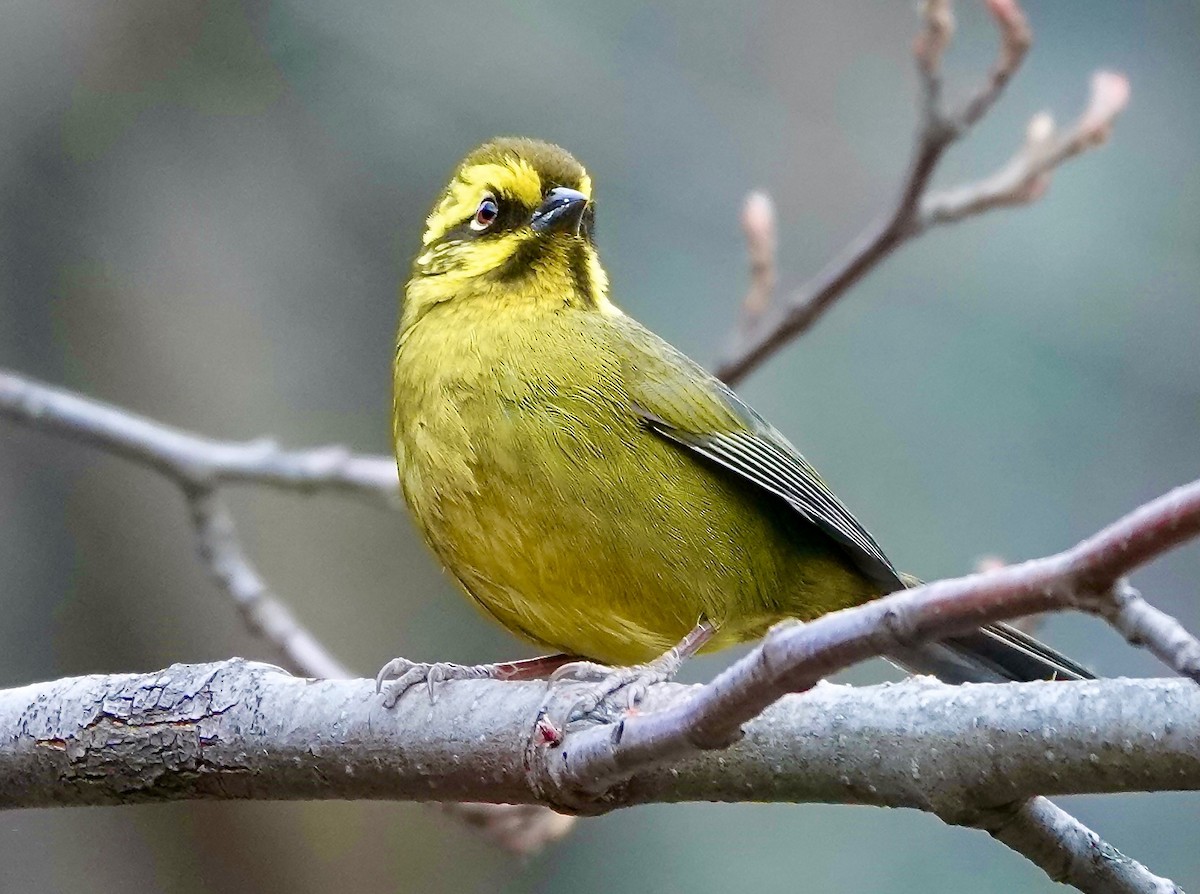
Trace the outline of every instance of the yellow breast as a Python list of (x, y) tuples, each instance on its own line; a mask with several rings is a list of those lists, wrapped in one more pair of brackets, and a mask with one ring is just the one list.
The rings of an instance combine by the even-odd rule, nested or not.
[(804, 613), (786, 601), (807, 574), (841, 575), (849, 588), (862, 586), (837, 563), (802, 553), (781, 523), (748, 499), (744, 490), (646, 430), (631, 409), (625, 386), (620, 335), (595, 311), (527, 309), (496, 315), (482, 302), (458, 301), (436, 306), (404, 333), (395, 364), (395, 442), (403, 490), (420, 528), (436, 553), (476, 601), (510, 630), (551, 648), (611, 663), (644, 661), (675, 644), (702, 616), (719, 626), (714, 647), (755, 636), (780, 617)]

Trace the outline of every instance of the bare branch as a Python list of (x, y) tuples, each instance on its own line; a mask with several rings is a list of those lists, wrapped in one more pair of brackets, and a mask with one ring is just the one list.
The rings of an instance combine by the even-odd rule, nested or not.
[(1082, 891), (1104, 894), (1111, 892), (1138, 892), (1142, 894), (1183, 894), (1182, 890), (1171, 881), (1151, 873), (1145, 866), (1119, 852), (1072, 816), (1044, 798), (1039, 797), (990, 811), (973, 825), (988, 832), (997, 840), (1025, 856), (1045, 871), (1052, 880), (1075, 887)]
[(1120, 582), (1113, 588), (1112, 601), (1106, 601), (1098, 607), (1098, 612), (1131, 643), (1148, 649), (1165, 664), (1194, 681), (1200, 682), (1200, 643), (1175, 619), (1146, 602), (1136, 590), (1124, 582)]
[(267, 438), (243, 443), (216, 441), (147, 419), (119, 408), (37, 382), (10, 371), (0, 370), (0, 416), (65, 438), (94, 446), (148, 467), (181, 484), (200, 488), (232, 484), (253, 484), (306, 493), (321, 491), (345, 492), (383, 503), (394, 502), (399, 492), (394, 460), (385, 457), (357, 455), (337, 446), (287, 452)]
[(1032, 32), (1027, 19), (1017, 0), (984, 0), (986, 5), (996, 24), (1001, 39), (998, 57), (991, 70), (987, 81), (953, 118), (952, 123), (957, 130), (965, 130), (980, 120), (990, 109), (1021, 65), (1032, 42)]
[(244, 554), (232, 516), (219, 496), (213, 490), (195, 490), (189, 496), (189, 505), (197, 535), (200, 556), (217, 584), (234, 602), (251, 632), (273, 647), (282, 666), (293, 673), (309, 677), (332, 679), (350, 678), (356, 676), (327, 651), (275, 595)]
[(923, 29), (913, 46), (922, 94), (918, 132), (908, 170), (893, 206), (815, 277), (791, 295), (776, 312), (762, 316), (755, 327), (739, 327), (734, 342), (717, 368), (717, 376), (731, 384), (741, 379), (789, 341), (805, 331), (846, 292), (899, 246), (933, 226), (999, 207), (1030, 202), (1041, 195), (1050, 171), (1071, 157), (1102, 142), (1129, 96), (1128, 82), (1121, 76), (1102, 72), (1093, 77), (1093, 99), (1088, 111), (1067, 134), (1060, 137), (1032, 140), (1046, 131), (1044, 120), (1031, 128), (1031, 139), (1006, 168), (979, 184), (926, 196), (933, 175), (947, 149), (970, 130), (990, 110), (1020, 66), (1032, 41), (1032, 31), (1017, 0), (985, 0), (999, 33), (999, 53), (986, 81), (958, 107), (947, 112), (942, 105), (941, 60), (954, 30), (951, 0), (927, 0), (922, 9)]
[(253, 484), (310, 493), (323, 489), (366, 496), (377, 502), (392, 503), (397, 490), (395, 464), (381, 457), (357, 456), (338, 446), (304, 451), (285, 451), (266, 439), (243, 443), (220, 442), (176, 429), (118, 408), (28, 379), (10, 371), (0, 370), (0, 417), (97, 448), (148, 467), (178, 484), (187, 498), (197, 536), (199, 554), (217, 585), (234, 601), (251, 631), (267, 642), (283, 665), (293, 672), (312, 677), (348, 677), (353, 675), (337, 661), (273, 594), (247, 558), (238, 539), (234, 520), (214, 488), (222, 484)]
[[(1024, 632), (1033, 635), (1044, 622), (1048, 616), (1045, 612), (1011, 619), (1008, 623)], [(974, 572), (983, 573), (996, 570), (1003, 567), (1007, 564), (1002, 557), (994, 555), (987, 555), (979, 557), (974, 566)]]
[(741, 222), (746, 241), (750, 274), (750, 284), (742, 305), (742, 327), (748, 331), (759, 320), (769, 307), (774, 295), (776, 283), (775, 257), (777, 246), (776, 218), (773, 202), (765, 192), (755, 191), (747, 195), (743, 208)]
[(925, 0), (921, 8), (921, 15), (924, 27), (914, 42), (913, 53), (919, 70), (925, 79), (929, 80), (940, 77), (942, 57), (952, 40), (956, 25), (951, 0)]
[[(0, 806), (9, 808), (74, 804), (119, 804), (199, 798), (455, 800), (570, 805), (574, 794), (548, 777), (532, 777), (525, 764), (531, 718), (546, 692), (541, 684), (479, 680), (446, 682), (437, 703), (406, 697), (393, 709), (382, 708), (370, 680), (303, 681), (269, 665), (235, 660), (205, 665), (179, 665), (151, 674), (86, 676), (0, 691), (0, 760)], [(1052, 794), (1200, 789), (1200, 689), (1182, 680), (1114, 680), (1083, 683), (948, 686), (924, 677), (869, 688), (821, 684), (804, 695), (784, 698), (748, 724), (745, 738), (725, 752), (694, 751), (669, 767), (649, 767), (587, 809), (594, 811), (647, 803), (690, 801), (824, 802), (896, 806), (931, 811), (951, 823), (986, 826), (990, 812), (1040, 791)], [(691, 700), (700, 687), (666, 684), (651, 689), (647, 709), (665, 713)]]
[(1091, 99), (1087, 108), (1074, 125), (1063, 133), (1055, 133), (1053, 119), (1045, 112), (1031, 119), (1024, 147), (1000, 170), (982, 181), (928, 194), (924, 197), (912, 226), (914, 235), (934, 225), (956, 222), (970, 216), (995, 208), (1027, 204), (1041, 197), (1049, 186), (1051, 172), (1064, 161), (1104, 142), (1110, 134), (1115, 119), (1127, 104), (1130, 91), (1128, 81), (1121, 75), (1110, 72), (1099, 72), (1093, 76)]

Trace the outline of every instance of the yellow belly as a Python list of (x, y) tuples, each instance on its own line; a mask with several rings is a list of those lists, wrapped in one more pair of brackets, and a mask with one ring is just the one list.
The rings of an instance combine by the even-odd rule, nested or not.
[[(403, 490), (419, 525), (434, 550), (471, 596), (511, 631), (550, 648), (609, 663), (644, 662), (672, 646), (703, 617), (718, 627), (711, 649), (755, 637), (780, 618), (810, 616), (867, 599), (876, 594), (822, 539), (807, 543), (802, 525), (737, 482), (693, 459), (642, 426), (624, 395), (619, 346), (601, 345), (567, 319), (511, 320), (503, 330), (475, 325), (470, 307), (447, 306), (433, 311), (407, 334), (397, 355), (395, 440)], [(522, 359), (536, 358), (536, 375), (522, 366)]]

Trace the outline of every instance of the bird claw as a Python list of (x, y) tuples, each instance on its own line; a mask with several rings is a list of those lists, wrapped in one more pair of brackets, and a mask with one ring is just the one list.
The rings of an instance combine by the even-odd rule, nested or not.
[[(559, 669), (548, 680), (551, 690), (544, 699), (538, 714), (539, 720), (545, 720), (552, 728), (561, 730), (576, 722), (611, 723), (635, 708), (645, 697), (650, 686), (671, 679), (673, 671), (656, 662), (626, 667), (611, 667), (590, 662), (574, 662)], [(567, 688), (555, 685), (564, 682), (576, 682), (584, 684), (581, 692), (576, 686), (570, 689), (577, 697), (569, 704), (560, 723), (554, 715), (561, 713), (553, 709), (557, 694)]]
[(460, 679), (473, 679), (492, 675), (490, 666), (459, 665), (445, 662), (421, 663), (398, 657), (385, 664), (376, 675), (376, 692), (383, 695), (384, 708), (392, 708), (409, 689), (424, 683), (426, 687), (430, 703), (437, 703), (438, 687), (446, 681)]
[(590, 661), (575, 661), (564, 665), (552, 673), (548, 678), (548, 685), (566, 680), (574, 682), (589, 682), (596, 683), (606, 680), (614, 671), (614, 667)]

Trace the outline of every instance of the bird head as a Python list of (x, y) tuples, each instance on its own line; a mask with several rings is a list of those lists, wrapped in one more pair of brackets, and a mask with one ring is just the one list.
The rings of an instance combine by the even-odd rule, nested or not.
[(407, 291), (405, 317), (413, 321), (435, 304), (484, 296), (517, 302), (608, 310), (606, 274), (600, 264), (593, 241), (594, 215), (591, 178), (574, 157), (558, 146), (523, 138), (502, 138), (488, 142), (470, 153), (459, 165), (427, 218), (421, 251), (415, 260)]

